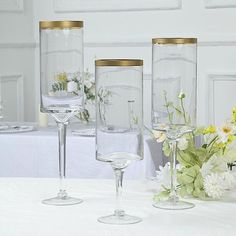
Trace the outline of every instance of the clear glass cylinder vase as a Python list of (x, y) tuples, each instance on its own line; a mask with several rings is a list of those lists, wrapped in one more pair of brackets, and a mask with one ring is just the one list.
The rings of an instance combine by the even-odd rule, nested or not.
[[(195, 126), (196, 122), (196, 109), (197, 63), (197, 38), (156, 38), (152, 40), (153, 59), (152, 72), (153, 76), (152, 85), (152, 93), (153, 97), (152, 102), (152, 124), (154, 129), (160, 130), (165, 129), (170, 125), (174, 124), (183, 125), (187, 124)], [(185, 114), (183, 114), (183, 107), (180, 103), (181, 96), (184, 98), (184, 104)]]
[[(135, 146), (132, 147), (128, 144), (130, 140), (126, 140), (120, 137), (128, 137), (129, 133), (136, 140), (137, 137), (142, 138), (143, 126), (143, 83), (142, 60), (115, 59), (113, 60), (96, 60), (96, 94), (97, 98), (96, 107), (96, 128), (97, 136), (96, 140), (97, 154), (98, 159), (106, 160), (106, 157), (121, 151), (128, 154), (138, 156), (139, 159), (143, 157), (143, 149), (142, 142), (138, 142)], [(107, 140), (104, 140), (104, 134), (111, 137), (112, 146), (106, 144)]]
[(83, 74), (83, 21), (52, 21), (46, 22), (44, 21), (40, 23), (40, 62), (41, 84), (41, 111), (48, 113), (66, 113), (77, 112), (83, 108), (84, 95)]

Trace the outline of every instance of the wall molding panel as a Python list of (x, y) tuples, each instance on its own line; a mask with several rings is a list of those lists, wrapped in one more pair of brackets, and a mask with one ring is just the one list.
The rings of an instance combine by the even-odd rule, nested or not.
[[(152, 46), (151, 39), (150, 42), (144, 42), (146, 41), (140, 42), (142, 41), (136, 42), (127, 41), (125, 42), (120, 42), (116, 41), (112, 42), (85, 42), (85, 47), (150, 47)], [(198, 46), (203, 47), (209, 47), (214, 46), (212, 47), (221, 46), (236, 46), (236, 40), (231, 40), (233, 41), (199, 41)]]
[[(230, 82), (234, 82), (236, 88), (236, 73), (211, 73), (207, 75), (208, 81), (208, 87), (206, 97), (209, 98), (208, 101), (208, 103), (206, 107), (207, 111), (207, 120), (209, 124), (215, 124), (216, 119), (215, 118), (215, 103), (216, 105), (215, 97), (216, 93), (215, 90), (215, 86), (217, 82), (223, 82), (225, 83)], [(222, 87), (223, 94), (227, 94), (227, 91), (223, 90), (223, 88)], [(217, 94), (217, 96), (222, 96), (219, 94)], [(230, 117), (230, 112), (229, 115)]]
[(124, 0), (54, 0), (54, 8), (55, 12), (63, 12), (61, 13), (70, 12), (96, 12), (119, 11), (135, 11), (158, 10), (168, 10), (181, 9), (182, 7), (182, 0), (154, 0), (156, 1), (150, 0), (128, 0), (130, 1)]
[(232, 8), (236, 7), (236, 0), (205, 0), (205, 7), (210, 9), (219, 8)]
[[(23, 75), (21, 74), (10, 74), (8, 75), (0, 75), (0, 89), (2, 85), (3, 86), (4, 83), (16, 83), (16, 91), (14, 91), (16, 95), (17, 100), (15, 106), (17, 107), (15, 107), (17, 111), (17, 121), (23, 121), (24, 119), (24, 90), (23, 79)], [(4, 98), (3, 99), (4, 101)]]
[(24, 0), (0, 0), (0, 12), (23, 12), (24, 8)]
[(0, 43), (0, 49), (18, 49), (33, 48), (33, 49), (37, 47), (37, 43), (33, 42), (15, 42), (17, 43), (13, 42), (15, 43)]
[[(107, 47), (150, 47), (152, 46), (151, 39), (150, 42), (140, 41), (133, 42), (131, 41), (126, 41), (120, 42), (122, 41), (101, 42), (103, 41), (97, 42), (92, 42), (92, 41), (84, 43), (84, 47), (87, 48)], [(236, 46), (236, 40), (233, 40), (229, 41), (199, 41), (198, 46), (203, 47), (220, 47), (227, 46), (231, 47), (232, 46)], [(26, 43), (28, 42), (24, 43), (0, 43), (0, 49), (3, 48), (35, 48), (39, 47), (39, 42), (31, 43)]]

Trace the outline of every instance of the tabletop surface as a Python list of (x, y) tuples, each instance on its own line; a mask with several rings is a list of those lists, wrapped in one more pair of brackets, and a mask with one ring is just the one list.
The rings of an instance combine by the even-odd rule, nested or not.
[(79, 205), (67, 206), (50, 206), (41, 204), (41, 200), (55, 195), (57, 191), (58, 179), (28, 178), (0, 178), (0, 236), (30, 235), (39, 236), (66, 235), (70, 236), (87, 235), (99, 235), (103, 236), (130, 235), (138, 236), (144, 235), (181, 236), (194, 235), (219, 236), (224, 235), (231, 236), (236, 235), (236, 229), (235, 225), (236, 215), (236, 191), (227, 194), (225, 198), (220, 201), (202, 201), (194, 199), (187, 199), (196, 205), (194, 209), (175, 211), (157, 209), (152, 206), (152, 197), (158, 183), (151, 181), (124, 181), (123, 202), (123, 206), (127, 213), (141, 217), (144, 220), (139, 224), (116, 226), (118, 225), (108, 225), (97, 222), (97, 218), (112, 213), (114, 209), (115, 201), (114, 203), (115, 188), (113, 180), (77, 179), (71, 179), (67, 180), (68, 192), (72, 195), (83, 199), (85, 201)]

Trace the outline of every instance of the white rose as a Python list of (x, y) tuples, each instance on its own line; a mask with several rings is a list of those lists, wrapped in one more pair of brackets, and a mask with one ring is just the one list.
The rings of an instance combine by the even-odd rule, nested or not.
[(229, 171), (225, 171), (227, 172), (222, 173), (222, 176), (224, 180), (224, 187), (226, 190), (230, 190), (234, 188), (235, 188), (236, 184), (236, 178), (234, 173)]
[(183, 137), (183, 138), (180, 139), (178, 143), (178, 149), (182, 151), (187, 149), (188, 147), (188, 140), (187, 139)]
[(77, 91), (77, 83), (73, 81), (71, 81), (67, 83), (67, 92), (72, 92)]

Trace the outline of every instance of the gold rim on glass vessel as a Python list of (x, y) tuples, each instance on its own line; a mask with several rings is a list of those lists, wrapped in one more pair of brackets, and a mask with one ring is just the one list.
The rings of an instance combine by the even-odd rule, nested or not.
[(40, 21), (39, 24), (39, 28), (42, 29), (64, 29), (79, 28), (83, 28), (83, 21)]
[(137, 59), (98, 59), (100, 60), (95, 60), (95, 65), (98, 66), (142, 66), (143, 64), (143, 60)]
[(152, 44), (196, 44), (197, 42), (197, 38), (153, 38), (152, 40)]

